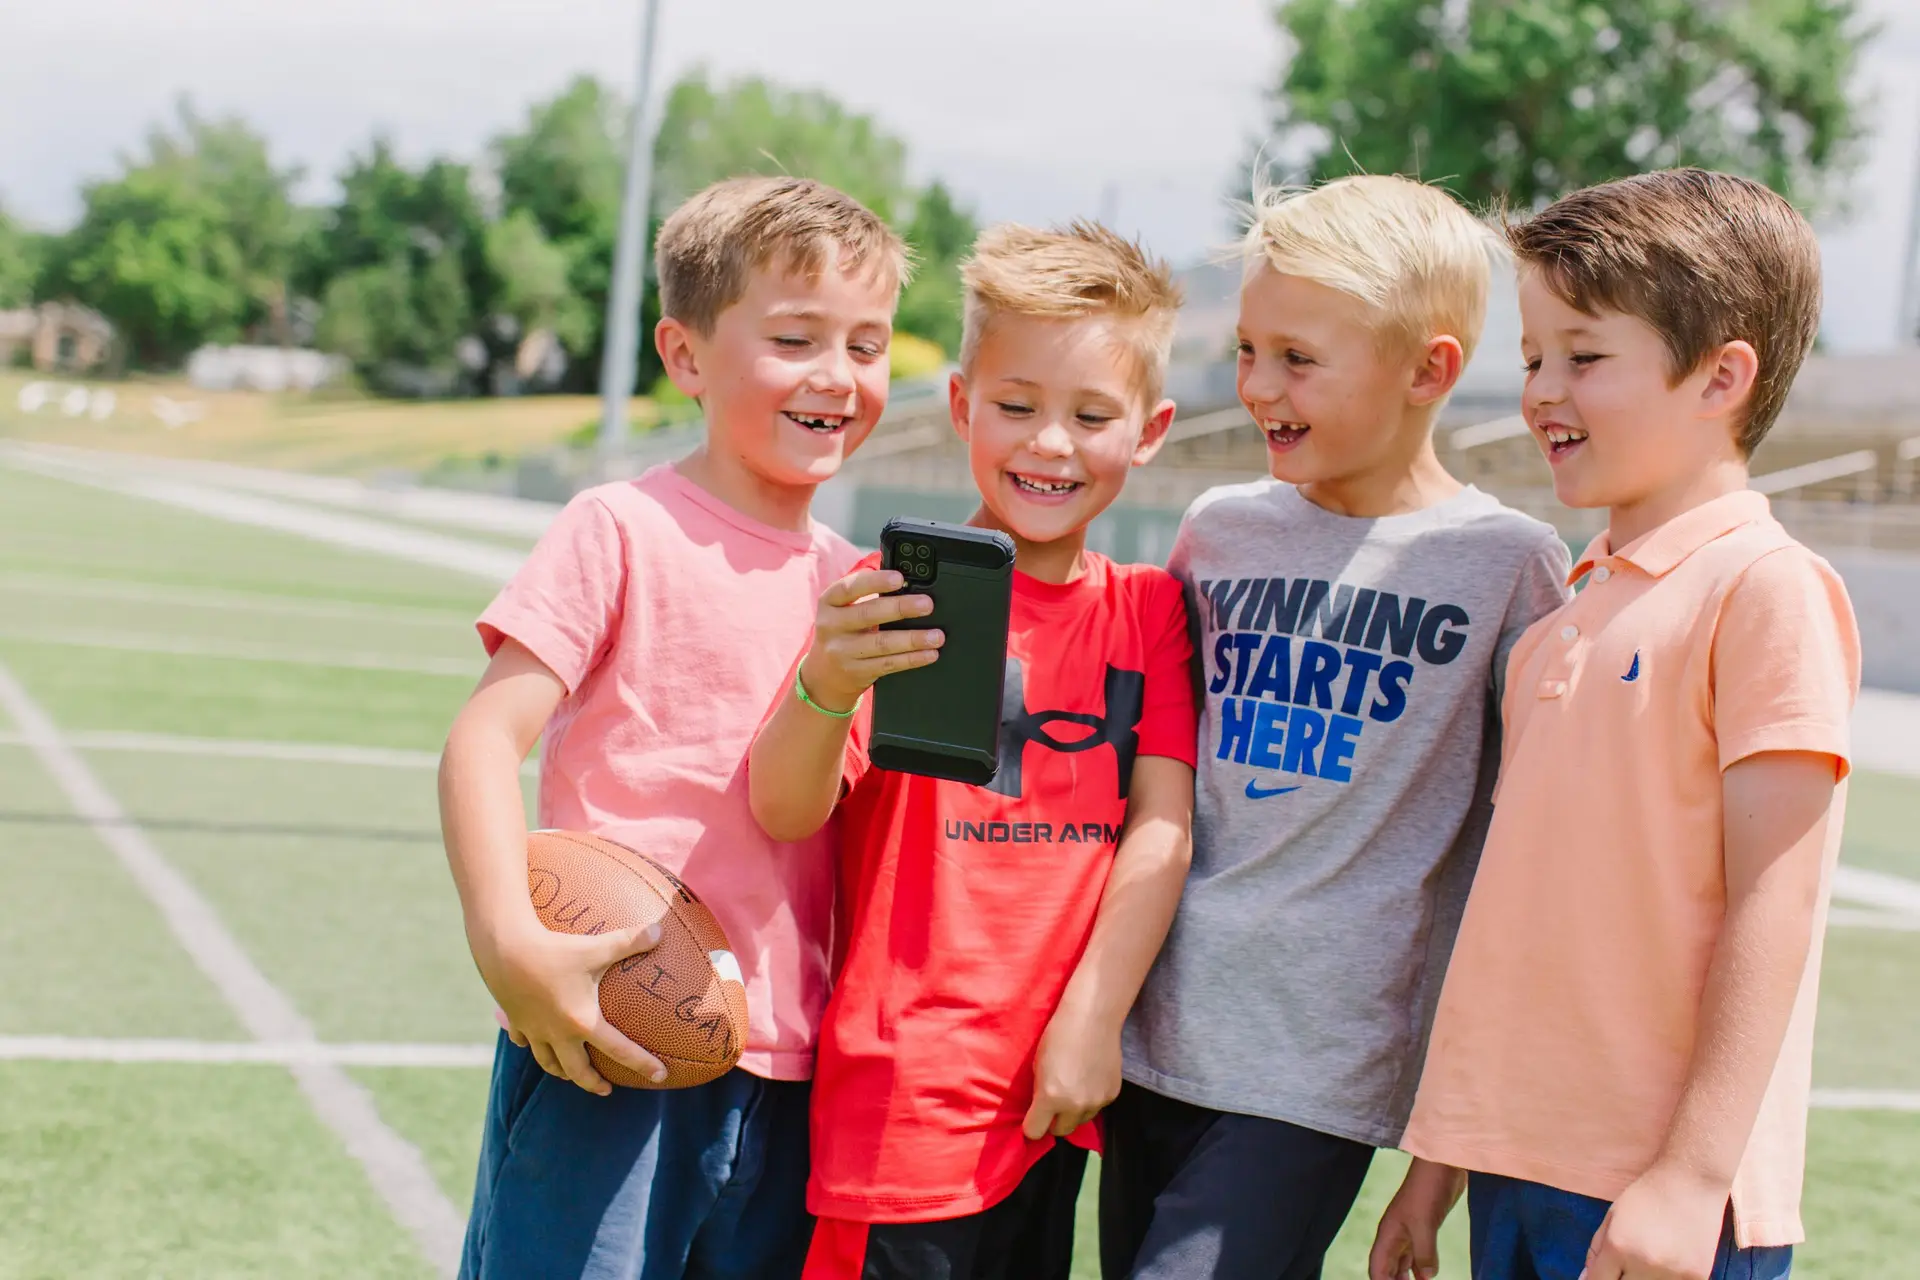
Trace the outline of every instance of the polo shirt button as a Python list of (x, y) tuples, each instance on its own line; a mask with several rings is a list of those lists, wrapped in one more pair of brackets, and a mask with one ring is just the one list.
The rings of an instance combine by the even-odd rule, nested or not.
[(1577, 638), (1579, 634), (1578, 628), (1571, 624), (1562, 628), (1560, 635), (1563, 640), (1571, 642)]
[(1612, 575), (1612, 571), (1607, 566), (1600, 566), (1593, 571), (1593, 580), (1598, 583), (1602, 583), (1608, 580)]

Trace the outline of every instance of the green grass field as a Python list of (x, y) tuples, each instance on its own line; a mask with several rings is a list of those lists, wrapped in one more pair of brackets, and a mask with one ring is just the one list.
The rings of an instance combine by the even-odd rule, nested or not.
[[(469, 963), (437, 833), (432, 756), (481, 663), (470, 620), (491, 594), (483, 582), (224, 522), (0, 467), (0, 660), (146, 837), (213, 909), (250, 960), (329, 1044), (485, 1045), (491, 1038), (490, 1003)], [(244, 1023), (171, 932), (162, 914), (0, 711), (0, 1006), (0, 1277), (430, 1277), (432, 1270), (342, 1141), (324, 1125), (287, 1068), (269, 1063), (33, 1060), (9, 1048), (33, 1037), (165, 1039), (215, 1047), (249, 1039)], [(1816, 1111), (1806, 1210), (1812, 1235), (1795, 1274), (1832, 1280), (1905, 1273), (1910, 1231), (1920, 1220), (1920, 1113)], [(1829, 935), (1816, 1073), (1821, 1086), (1920, 1091), (1920, 932), (1834, 927)], [(386, 1126), (414, 1144), (446, 1198), (463, 1211), (470, 1194), (487, 1076), (480, 1066), (347, 1066)], [(1855, 787), (1846, 858), (1861, 866), (1920, 879), (1920, 783), (1862, 774)], [(1361, 1277), (1373, 1220), (1403, 1164), (1383, 1154), (1326, 1274)], [(1465, 1275), (1463, 1222), (1450, 1223), (1445, 1273)], [(1078, 1275), (1096, 1276), (1089, 1184)], [(244, 743), (277, 743), (309, 758), (275, 758)]]

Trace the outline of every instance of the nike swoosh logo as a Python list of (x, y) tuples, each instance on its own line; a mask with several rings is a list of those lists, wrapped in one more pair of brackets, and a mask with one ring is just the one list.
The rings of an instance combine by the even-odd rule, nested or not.
[(1640, 676), (1640, 653), (1636, 651), (1632, 660), (1629, 671), (1621, 677), (1623, 682), (1635, 682)]
[(1250, 779), (1247, 784), (1245, 793), (1248, 798), (1257, 800), (1286, 794), (1300, 789), (1298, 785), (1273, 789), (1263, 789), (1258, 786), (1257, 780)]

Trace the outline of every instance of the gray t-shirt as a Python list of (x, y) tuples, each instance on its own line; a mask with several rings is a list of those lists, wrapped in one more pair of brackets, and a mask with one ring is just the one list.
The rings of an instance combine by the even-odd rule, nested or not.
[(1498, 757), (1499, 695), (1510, 648), (1529, 624), (1565, 601), (1569, 551), (1553, 529), (1470, 487), (1423, 511), (1373, 520), (1338, 516), (1308, 502), (1291, 486), (1270, 480), (1211, 489), (1186, 512), (1168, 567), (1187, 587), (1201, 700), (1193, 865), (1171, 933), (1129, 1018), (1123, 1040), (1126, 1079), (1172, 1097), (1223, 1111), (1272, 1117), (1377, 1146), (1398, 1144), (1412, 1105), (1439, 989), (1484, 837)]

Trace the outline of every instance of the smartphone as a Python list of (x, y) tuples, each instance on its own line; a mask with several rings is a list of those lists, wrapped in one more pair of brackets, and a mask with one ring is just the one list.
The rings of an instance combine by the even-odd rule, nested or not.
[(882, 567), (900, 572), (905, 582), (896, 594), (925, 594), (934, 601), (931, 614), (884, 625), (889, 629), (942, 629), (945, 638), (937, 659), (926, 666), (886, 675), (874, 684), (870, 760), (876, 767), (979, 785), (990, 783), (997, 769), (1015, 548), (1002, 532), (902, 516), (891, 520), (882, 529)]

